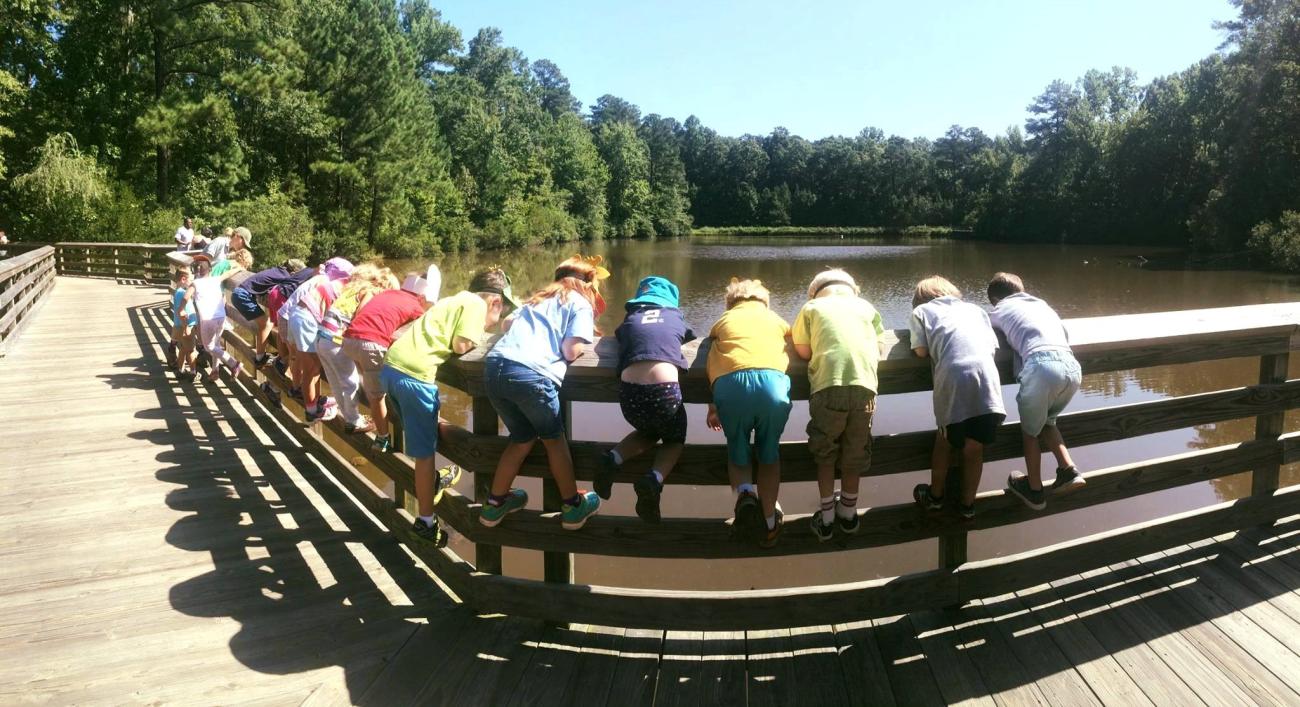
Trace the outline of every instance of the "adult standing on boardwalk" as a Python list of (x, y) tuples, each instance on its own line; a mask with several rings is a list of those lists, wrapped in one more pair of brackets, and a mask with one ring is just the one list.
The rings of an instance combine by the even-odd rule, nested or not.
[(192, 244), (194, 239), (194, 234), (191, 217), (185, 217), (181, 226), (178, 227), (174, 235), (174, 239), (177, 245), (177, 250), (182, 251), (190, 250)]

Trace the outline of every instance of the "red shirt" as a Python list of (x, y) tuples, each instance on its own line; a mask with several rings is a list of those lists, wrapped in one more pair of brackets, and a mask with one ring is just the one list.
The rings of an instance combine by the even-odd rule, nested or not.
[(357, 311), (344, 335), (347, 338), (368, 341), (387, 347), (391, 346), (394, 332), (406, 324), (418, 318), (424, 313), (423, 296), (399, 289), (383, 291), (375, 295)]

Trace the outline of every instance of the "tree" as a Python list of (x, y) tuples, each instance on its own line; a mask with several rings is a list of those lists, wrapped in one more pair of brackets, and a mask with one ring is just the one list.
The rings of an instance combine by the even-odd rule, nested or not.
[(591, 110), (591, 123), (597, 127), (610, 123), (622, 123), (634, 126), (638, 125), (641, 117), (639, 108), (624, 99), (607, 94), (598, 98), (596, 103)]
[(649, 152), (632, 125), (622, 121), (608, 121), (596, 127), (595, 142), (602, 159), (608, 165), (610, 177), (607, 188), (608, 222), (612, 235), (619, 237), (649, 237), (655, 234), (654, 224), (650, 214), (652, 191), (649, 181), (650, 167)]

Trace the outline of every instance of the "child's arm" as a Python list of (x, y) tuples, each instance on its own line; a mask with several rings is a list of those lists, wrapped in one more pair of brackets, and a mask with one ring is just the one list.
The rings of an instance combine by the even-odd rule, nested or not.
[(928, 340), (925, 324), (920, 313), (919, 307), (913, 311), (909, 324), (910, 336), (910, 344), (915, 354), (920, 358), (927, 358), (929, 354)]
[(708, 410), (706, 418), (706, 424), (710, 430), (716, 431), (720, 431), (722, 428), (717, 412), (716, 406), (711, 402), (708, 406)]
[(798, 356), (804, 360), (810, 360), (812, 355), (812, 350), (810, 345), (804, 344), (796, 344), (793, 345), (794, 349)]
[(803, 360), (810, 360), (812, 355), (809, 316), (806, 306), (797, 314), (793, 328), (787, 331), (787, 336), (791, 341), (796, 354)]
[(475, 341), (464, 337), (456, 336), (453, 340), (451, 350), (457, 355), (463, 355), (474, 349), (477, 345)]
[(574, 337), (568, 337), (563, 340), (561, 348), (561, 352), (566, 361), (571, 363), (581, 356), (585, 350), (587, 342), (582, 339)]

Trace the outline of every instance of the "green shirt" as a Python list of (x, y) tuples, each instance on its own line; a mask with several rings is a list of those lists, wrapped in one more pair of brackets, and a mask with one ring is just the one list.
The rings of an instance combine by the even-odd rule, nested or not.
[(235, 265), (231, 260), (222, 260), (212, 265), (209, 275), (213, 277), (218, 277), (225, 274), (228, 271)]
[(797, 315), (792, 331), (792, 343), (811, 346), (812, 352), (808, 372), (812, 393), (834, 386), (861, 386), (875, 393), (878, 388), (879, 337), (884, 331), (882, 317), (870, 303), (860, 297), (832, 294), (808, 301)]
[(452, 342), (458, 337), (477, 342), (483, 337), (488, 304), (477, 294), (463, 291), (455, 295), (441, 299), (412, 324), (388, 349), (384, 364), (427, 383), (436, 383), (437, 368), (452, 355)]

